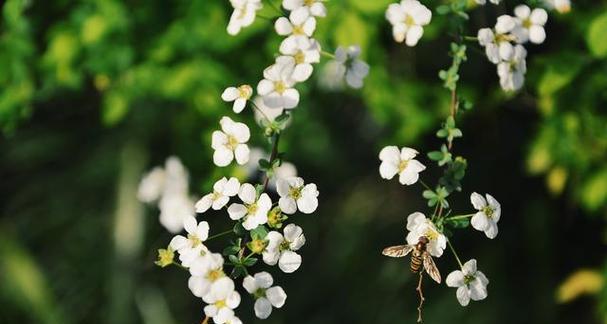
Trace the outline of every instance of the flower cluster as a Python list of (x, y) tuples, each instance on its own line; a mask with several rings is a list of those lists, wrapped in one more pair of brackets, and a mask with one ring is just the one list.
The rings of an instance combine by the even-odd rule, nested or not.
[[(160, 201), (161, 214), (171, 218), (173, 223), (169, 230), (175, 234), (184, 229), (187, 234), (174, 236), (167, 248), (159, 250), (158, 266), (177, 265), (189, 272), (188, 286), (194, 296), (203, 299), (206, 321), (212, 319), (214, 323), (242, 323), (234, 313), (241, 301), (241, 295), (250, 295), (254, 300), (254, 314), (262, 320), (270, 316), (272, 309), (284, 307), (287, 295), (282, 287), (276, 286), (270, 273), (264, 271), (250, 274), (250, 270), (261, 260), (268, 266), (275, 266), (285, 273), (293, 273), (301, 267), (302, 257), (299, 250), (304, 246), (306, 239), (301, 227), (288, 221), (298, 213), (313, 214), (318, 207), (319, 192), (316, 185), (298, 177), (295, 166), (282, 160), (283, 153), (278, 149), (280, 136), (290, 123), (291, 115), (300, 102), (300, 93), (294, 86), (309, 79), (322, 55), (332, 57), (330, 64), (338, 64), (340, 71), (339, 77), (352, 87), (361, 88), (370, 67), (357, 58), (361, 51), (356, 47), (340, 48), (333, 54), (322, 52), (320, 44), (313, 37), (318, 18), (326, 16), (326, 7), (321, 0), (283, 0), (282, 5), (283, 10), (275, 9), (281, 15), (275, 19), (274, 28), (277, 34), (284, 37), (280, 44), (275, 62), (264, 70), (262, 80), (257, 83), (257, 97), (252, 86), (245, 84), (226, 88), (221, 95), (222, 100), (231, 104), (232, 111), (236, 114), (247, 113), (246, 106), (251, 107), (264, 136), (272, 143), (269, 151), (248, 146), (253, 137), (249, 125), (227, 116), (221, 118), (218, 129), (211, 133), (211, 146), (213, 150), (213, 163), (223, 171), (233, 164), (246, 170), (246, 177), (227, 176), (217, 179), (212, 188), (194, 204), (188, 197), (188, 174), (180, 163), (175, 167), (175, 162), (167, 162), (166, 170), (157, 168), (144, 177), (140, 186), (139, 199), (146, 202)], [(262, 8), (261, 0), (230, 0), (234, 10), (227, 28), (229, 34), (235, 35), (254, 22), (257, 11)], [(207, 221), (197, 221), (195, 216), (224, 212), (234, 225), (229, 231), (213, 233)], [(214, 251), (209, 241), (225, 236), (232, 236), (229, 246)], [(164, 207), (184, 201), (179, 207)], [(259, 174), (263, 174), (258, 184), (254, 183)], [(236, 282), (242, 278), (242, 291)]]
[(544, 27), (548, 18), (546, 10), (539, 8), (531, 10), (527, 5), (519, 5), (514, 10), (515, 16), (503, 15), (498, 17), (494, 28), (483, 28), (479, 30), (477, 36), (479, 44), (484, 47), (487, 58), (493, 63), (497, 65), (497, 73), (500, 79), (500, 84), (503, 89), (507, 91), (514, 91), (518, 90), (523, 86), (527, 69), (526, 64), (527, 51), (522, 45), (528, 42), (539, 44), (543, 43), (546, 37)]
[[(425, 238), (425, 249), (430, 256), (440, 258), (450, 242), (448, 237), (453, 229), (466, 227), (471, 224), (474, 229), (484, 232), (487, 237), (491, 239), (496, 238), (498, 231), (498, 223), (501, 213), (501, 206), (489, 193), (484, 197), (475, 192), (471, 194), (470, 200), (473, 207), (477, 212), (469, 214), (452, 216), (448, 217), (443, 214), (443, 210), (450, 207), (445, 197), (449, 196), (449, 191), (443, 187), (439, 186), (436, 190), (428, 189), (424, 192), (424, 196), (428, 201), (428, 205), (435, 208), (430, 219), (420, 212), (414, 212), (407, 217), (406, 230), (407, 230), (406, 241), (409, 246), (415, 246)], [(387, 146), (380, 151), (379, 158), (381, 162), (379, 172), (383, 179), (390, 179), (399, 173), (399, 182), (404, 185), (411, 185), (418, 182), (420, 172), (425, 170), (425, 166), (414, 158), (419, 154), (416, 150), (406, 147), (399, 149), (395, 146)], [(462, 306), (466, 306), (470, 300), (481, 300), (487, 297), (487, 289), (488, 281), (484, 274), (476, 269), (476, 260), (471, 260), (464, 264), (460, 264), (461, 270), (454, 271), (448, 275), (446, 282), (449, 287), (457, 287), (457, 298)], [(452, 249), (456, 260), (460, 262), (455, 250)]]

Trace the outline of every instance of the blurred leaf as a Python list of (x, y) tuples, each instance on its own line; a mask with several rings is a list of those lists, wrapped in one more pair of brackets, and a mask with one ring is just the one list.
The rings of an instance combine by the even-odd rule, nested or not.
[(559, 303), (568, 303), (583, 295), (592, 294), (598, 294), (602, 289), (604, 285), (604, 279), (601, 274), (601, 273), (595, 270), (581, 269), (583, 270), (578, 270), (568, 276), (559, 286), (557, 291), (556, 298)]
[(370, 26), (354, 12), (348, 10), (341, 18), (334, 31), (337, 45), (342, 46), (359, 45), (362, 51), (361, 55), (364, 57), (367, 55), (368, 41), (370, 34)]
[(377, 14), (385, 12), (390, 4), (396, 2), (392, 0), (371, 0), (373, 1), (365, 0), (347, 0), (350, 4), (361, 12), (371, 14)]
[(607, 57), (607, 41), (605, 41), (605, 32), (607, 29), (607, 12), (604, 13), (595, 18), (591, 23), (586, 36), (586, 40), (591, 52), (594, 56), (598, 58), (602, 58)]
[(607, 200), (607, 168), (592, 175), (583, 183), (581, 191), (582, 199), (583, 204), (590, 210), (596, 210), (602, 206)]

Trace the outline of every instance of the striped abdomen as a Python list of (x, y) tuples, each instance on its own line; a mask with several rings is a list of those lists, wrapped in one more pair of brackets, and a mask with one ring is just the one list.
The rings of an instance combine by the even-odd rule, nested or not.
[(421, 271), (423, 262), (422, 256), (422, 252), (421, 254), (417, 249), (412, 252), (411, 257), (410, 270), (414, 273), (418, 273)]

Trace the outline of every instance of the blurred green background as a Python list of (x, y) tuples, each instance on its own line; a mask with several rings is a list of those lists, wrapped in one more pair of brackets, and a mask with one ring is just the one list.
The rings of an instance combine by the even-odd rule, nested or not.
[[(260, 18), (236, 37), (229, 37), (224, 29), (232, 9), (226, 0), (119, 0), (45, 1), (7, 0), (3, 2), (0, 36), (0, 206), (0, 323), (200, 323), (203, 303), (187, 290), (187, 274), (176, 268), (161, 269), (153, 265), (156, 249), (164, 247), (172, 237), (158, 223), (158, 210), (140, 205), (135, 196), (141, 174), (175, 154), (191, 172), (191, 190), (198, 196), (209, 190), (218, 176), (243, 173), (236, 169), (217, 169), (211, 163), (210, 133), (217, 128), (220, 116), (234, 114), (219, 96), (226, 86), (258, 82), (263, 68), (271, 64), (280, 40), (269, 21)], [(475, 258), (490, 280), (488, 299), (462, 308), (457, 302), (454, 289), (427, 284), (425, 318), (430, 323), (607, 323), (606, 260), (607, 168), (607, 1), (574, 1), (570, 14), (550, 13), (545, 44), (528, 47), (528, 72), (525, 90), (511, 96), (500, 91), (495, 69), (477, 49), (471, 49), (462, 70), (461, 92), (476, 105), (459, 122), (465, 136), (455, 143), (455, 151), (469, 159), (463, 192), (450, 198), (457, 211), (470, 211), (469, 195), (472, 191), (489, 192), (501, 202), (503, 213), (498, 237), (492, 242), (476, 231), (459, 232), (453, 240), (463, 259)], [(435, 15), (419, 45), (412, 49), (394, 42), (384, 12), (390, 0), (330, 0), (328, 18), (319, 20), (316, 35), (328, 52), (340, 45), (359, 44), (371, 70), (362, 91), (328, 91), (319, 86), (320, 66), (311, 80), (299, 87), (303, 97), (280, 147), (306, 180), (319, 184), (321, 208), (313, 215), (292, 219), (304, 228), (308, 241), (302, 250), (304, 265), (294, 275), (274, 274), (289, 296), (285, 306), (264, 323), (413, 323), (417, 315), (416, 276), (409, 274), (407, 264), (380, 256), (382, 247), (403, 242), (405, 216), (415, 211), (427, 212), (421, 186), (406, 187), (379, 179), (377, 154), (384, 145), (412, 146), (425, 153), (441, 145), (434, 133), (448, 112), (449, 95), (436, 74), (449, 65), (448, 17)], [(491, 27), (499, 14), (511, 13), (518, 0), (473, 10), (465, 32), (473, 36), (480, 27)], [(250, 299), (246, 297), (236, 313), (247, 323), (262, 323), (254, 318)], [(225, 214), (208, 215), (213, 233), (230, 228)], [(441, 171), (425, 157), (424, 181), (434, 183)], [(448, 253), (436, 262), (445, 277), (457, 264)], [(257, 129), (252, 143), (268, 148)], [(237, 119), (254, 124), (250, 109)], [(445, 1), (423, 1), (432, 9)], [(225, 242), (212, 242), (211, 249), (221, 249)], [(274, 16), (268, 5), (259, 14)], [(569, 279), (579, 269), (589, 270)]]

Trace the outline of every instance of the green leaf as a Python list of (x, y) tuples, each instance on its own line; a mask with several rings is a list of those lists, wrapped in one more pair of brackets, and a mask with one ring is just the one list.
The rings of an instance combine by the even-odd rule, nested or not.
[(270, 162), (268, 160), (264, 159), (260, 159), (258, 162), (261, 170), (267, 170), (271, 168)]
[(233, 231), (237, 236), (242, 237), (246, 235), (247, 233), (247, 232), (244, 228), (240, 222), (239, 222), (237, 223), (236, 223), (233, 229)]
[(240, 261), (236, 255), (229, 255), (228, 257), (230, 262), (235, 265), (241, 264), (240, 263)]
[(442, 160), (444, 156), (443, 152), (439, 151), (434, 151), (427, 153), (428, 158), (434, 161), (438, 161)]
[(607, 43), (606, 39), (607, 23), (607, 12), (603, 12), (600, 16), (596, 17), (591, 23), (586, 36), (586, 40), (591, 52), (595, 57), (599, 58), (603, 58), (607, 57)]
[(257, 263), (258, 259), (253, 257), (251, 257), (243, 260), (242, 264), (247, 267), (249, 267), (255, 265)]
[(222, 253), (225, 257), (226, 256), (232, 255), (238, 253), (240, 249), (238, 246), (232, 245), (225, 248)]
[(425, 190), (424, 192), (423, 190), (422, 196), (426, 199), (431, 199), (436, 197), (436, 193), (435, 193), (431, 190)]
[(268, 233), (268, 231), (264, 225), (259, 225), (258, 227), (250, 231), (250, 235), (253, 240), (257, 239), (264, 240)]
[(465, 218), (461, 219), (457, 219), (449, 220), (448, 223), (451, 227), (456, 228), (467, 228), (470, 224), (470, 219), (468, 218)]
[(243, 277), (247, 275), (247, 271), (245, 267), (241, 266), (235, 266), (232, 271), (230, 276), (235, 279), (241, 277)]

